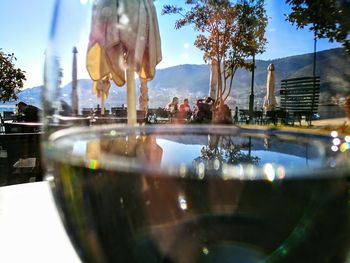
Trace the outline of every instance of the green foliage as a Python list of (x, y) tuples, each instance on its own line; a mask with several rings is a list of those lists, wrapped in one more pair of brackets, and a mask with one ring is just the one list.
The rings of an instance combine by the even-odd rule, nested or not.
[[(264, 6), (264, 0), (239, 0), (234, 2), (226, 0), (187, 0), (185, 3), (191, 7), (185, 11), (184, 8), (171, 5), (167, 5), (163, 6), (162, 14), (177, 14), (182, 17), (175, 22), (175, 28), (179, 29), (187, 25), (193, 25), (195, 30), (199, 33), (196, 38), (194, 45), (204, 52), (203, 58), (206, 63), (212, 60), (218, 60), (218, 71), (219, 75), (218, 84), (217, 101), (225, 101), (231, 92), (232, 80), (237, 69), (240, 68), (252, 69), (252, 64), (246, 59), (254, 54), (265, 52), (264, 51), (266, 40), (264, 36), (267, 23), (267, 18)], [(227, 91), (226, 83), (230, 77), (230, 83), (229, 88)]]
[(23, 81), (26, 80), (24, 73), (26, 73), (19, 68), (15, 68), (15, 65), (13, 64), (13, 60), (16, 60), (14, 54), (6, 54), (0, 50), (0, 100), (4, 102), (18, 99), (16, 94), (19, 90), (19, 89), (23, 88)]
[(347, 0), (324, 0), (320, 1), (310, 0), (286, 0), (286, 3), (292, 7), (292, 12), (288, 15), (286, 19), (297, 26), (299, 28), (303, 28), (308, 25), (310, 25), (310, 30), (314, 31), (317, 38), (328, 38), (330, 42), (336, 41), (342, 43), (346, 50), (346, 51), (350, 53), (350, 41), (349, 37), (350, 27), (350, 2)]

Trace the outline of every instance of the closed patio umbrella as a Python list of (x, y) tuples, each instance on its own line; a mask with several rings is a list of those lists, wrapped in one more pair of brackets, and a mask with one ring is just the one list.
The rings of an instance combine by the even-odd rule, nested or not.
[(267, 92), (266, 96), (264, 98), (264, 110), (266, 111), (273, 110), (276, 108), (277, 104), (276, 99), (274, 94), (275, 90), (275, 69), (274, 64), (269, 64), (268, 68), (266, 69), (268, 70), (267, 77), (267, 82), (266, 86)]
[(77, 78), (77, 55), (76, 55), (78, 52), (76, 47), (74, 47), (73, 50), (73, 58), (72, 77), (72, 90), (71, 94), (72, 106), (72, 111), (73, 115), (78, 115), (79, 109), (78, 103), (77, 84), (78, 83)]
[(106, 77), (99, 80), (93, 82), (93, 93), (97, 95), (98, 98), (101, 98), (101, 114), (104, 115), (105, 113), (105, 108), (104, 104), (106, 98), (107, 99), (109, 94), (109, 90), (111, 85), (109, 76), (106, 76)]
[(153, 79), (155, 72), (155, 67), (161, 60), (160, 38), (156, 13), (154, 5), (152, 0), (111, 0), (109, 1), (99, 1), (94, 4), (93, 11), (90, 37), (87, 55), (87, 69), (93, 81), (98, 81), (109, 75), (117, 86), (122, 86), (127, 82), (127, 95), (128, 123), (132, 124), (136, 123), (136, 97), (135, 78), (134, 73), (136, 72), (140, 78), (147, 81)]

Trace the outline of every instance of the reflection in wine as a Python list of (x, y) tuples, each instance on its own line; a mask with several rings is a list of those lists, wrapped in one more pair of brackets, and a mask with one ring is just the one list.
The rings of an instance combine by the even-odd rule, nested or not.
[[(315, 138), (311, 140), (302, 136), (258, 134), (254, 136), (248, 132), (241, 132), (231, 126), (218, 129), (210, 127), (153, 127), (134, 128), (109, 128), (81, 131), (56, 138), (51, 153), (51, 161), (55, 168), (54, 190), (59, 204), (63, 212), (66, 226), (84, 262), (113, 262), (117, 261), (154, 262), (194, 262), (199, 261), (228, 262), (300, 262), (345, 262), (349, 243), (348, 186), (348, 173), (344, 166), (344, 153), (339, 156), (330, 151), (329, 138)], [(67, 157), (78, 137), (86, 143), (86, 154)], [(162, 159), (168, 154), (177, 155), (182, 162), (172, 163), (171, 159)], [(276, 152), (289, 157), (270, 161), (266, 156), (276, 157)], [(270, 149), (264, 149), (264, 139), (270, 140)], [(293, 159), (298, 163), (302, 158), (304, 166), (293, 166)], [(309, 149), (293, 156), (291, 152), (305, 148)], [(175, 150), (166, 143), (175, 143), (180, 146)], [(331, 165), (334, 160), (338, 162), (335, 170)], [(194, 154), (189, 153), (190, 148), (196, 149)], [(195, 156), (190, 162), (187, 156)]]

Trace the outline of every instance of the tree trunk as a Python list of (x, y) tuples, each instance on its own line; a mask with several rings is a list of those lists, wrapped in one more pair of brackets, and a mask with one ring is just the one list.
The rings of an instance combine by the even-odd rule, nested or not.
[(216, 59), (212, 59), (211, 63), (210, 82), (209, 92), (209, 96), (214, 99), (217, 95), (218, 81), (218, 71), (217, 66), (218, 68), (218, 63)]
[(349, 120), (350, 120), (350, 95), (346, 97), (345, 102), (343, 108), (344, 106), (344, 110)]

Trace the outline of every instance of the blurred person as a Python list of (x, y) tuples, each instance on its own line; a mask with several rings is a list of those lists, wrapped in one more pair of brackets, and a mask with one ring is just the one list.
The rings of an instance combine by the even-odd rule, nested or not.
[(173, 97), (171, 101), (166, 105), (165, 109), (168, 113), (170, 121), (171, 122), (173, 122), (173, 120), (177, 115), (179, 109), (178, 105), (179, 101), (178, 97)]
[(179, 115), (178, 117), (182, 119), (187, 119), (188, 121), (191, 117), (192, 113), (188, 98), (186, 98), (182, 101), (184, 102), (180, 104), (179, 109)]
[(179, 112), (186, 113), (191, 112), (191, 109), (188, 98), (186, 98), (182, 101), (184, 102), (180, 104), (179, 108)]
[(69, 104), (65, 101), (64, 100), (60, 100), (61, 104), (61, 108), (60, 113), (62, 116), (71, 116), (73, 111), (72, 110), (72, 109)]
[(215, 102), (215, 100), (210, 97), (206, 97), (202, 99), (198, 99), (196, 103), (196, 109), (192, 117), (192, 121), (201, 123), (202, 122), (211, 122), (212, 118), (212, 108)]
[(179, 108), (178, 107), (179, 100), (178, 97), (173, 97), (171, 101), (166, 105), (165, 110), (166, 110), (173, 114), (177, 112), (178, 112)]
[(21, 101), (17, 104), (18, 114), (21, 115), (20, 119), (19, 119), (20, 121), (29, 122), (38, 122), (40, 119), (40, 114), (41, 110), (35, 106), (31, 105), (29, 105)]

